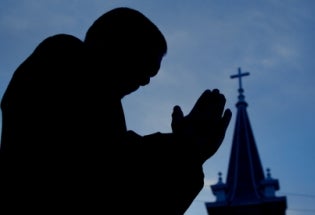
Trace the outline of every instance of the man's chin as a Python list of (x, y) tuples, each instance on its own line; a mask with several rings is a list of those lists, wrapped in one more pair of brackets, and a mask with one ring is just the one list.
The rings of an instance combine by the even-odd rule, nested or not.
[(139, 89), (140, 86), (135, 86), (137, 87), (131, 87), (127, 90), (126, 90), (124, 95), (122, 95), (122, 98), (125, 96), (130, 94), (134, 92)]

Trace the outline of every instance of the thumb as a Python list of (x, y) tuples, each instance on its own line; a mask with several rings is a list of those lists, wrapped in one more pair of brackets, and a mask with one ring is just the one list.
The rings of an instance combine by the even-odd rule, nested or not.
[(179, 131), (181, 122), (183, 120), (184, 116), (184, 115), (180, 107), (180, 106), (177, 105), (173, 107), (172, 120), (171, 125), (173, 132)]

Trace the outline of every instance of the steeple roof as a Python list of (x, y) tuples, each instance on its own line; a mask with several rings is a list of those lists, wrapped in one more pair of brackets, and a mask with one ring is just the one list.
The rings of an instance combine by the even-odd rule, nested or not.
[(250, 122), (247, 111), (248, 104), (246, 103), (242, 87), (239, 90), (239, 100), (236, 105), (237, 109), (233, 140), (228, 169), (226, 184), (228, 188), (226, 193), (227, 201), (231, 202), (248, 201), (255, 201), (262, 198), (262, 193), (260, 189), (260, 184), (264, 179), (264, 174), (260, 158)]

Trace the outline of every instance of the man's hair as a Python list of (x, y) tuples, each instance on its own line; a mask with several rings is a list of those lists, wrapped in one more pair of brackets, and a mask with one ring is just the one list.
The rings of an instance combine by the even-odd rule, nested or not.
[(167, 50), (167, 44), (163, 35), (155, 24), (151, 22), (148, 18), (138, 11), (136, 10), (124, 7), (120, 7), (109, 11), (104, 14), (95, 21), (87, 31), (84, 42), (90, 47), (98, 49), (105, 49), (112, 52), (130, 49), (149, 48), (162, 54), (166, 54)]

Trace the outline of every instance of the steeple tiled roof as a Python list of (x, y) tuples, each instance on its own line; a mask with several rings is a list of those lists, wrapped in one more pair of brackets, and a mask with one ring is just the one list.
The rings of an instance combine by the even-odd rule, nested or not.
[(249, 119), (246, 108), (247, 108), (247, 104), (244, 99), (244, 95), (239, 95), (240, 99), (236, 105), (237, 107), (237, 112), (234, 133), (230, 158), (226, 183), (228, 187), (226, 195), (229, 202), (250, 201), (255, 201), (261, 199), (262, 195), (260, 186), (260, 182), (264, 179), (264, 175), (263, 170), (258, 151)]

